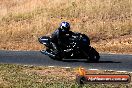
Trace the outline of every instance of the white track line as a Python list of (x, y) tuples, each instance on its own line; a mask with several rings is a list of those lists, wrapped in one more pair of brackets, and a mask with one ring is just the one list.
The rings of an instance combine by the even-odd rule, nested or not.
[(70, 67), (61, 67), (64, 68), (72, 68)]
[[(113, 72), (125, 73), (126, 72), (132, 74), (132, 72), (127, 71), (123, 71), (113, 70), (103, 70), (101, 71)], [(99, 71), (99, 69), (87, 69), (90, 70)], [(47, 66), (52, 68), (54, 67), (58, 67), (56, 66)], [(70, 67), (60, 67), (63, 68), (72, 68)], [(26, 66), (26, 65), (25, 64), (25, 66)]]
[(90, 70), (96, 70), (96, 71), (100, 69), (87, 69)]
[(54, 66), (47, 66), (51, 68), (56, 67)]
[(124, 73), (128, 71), (126, 71), (115, 71), (117, 72)]

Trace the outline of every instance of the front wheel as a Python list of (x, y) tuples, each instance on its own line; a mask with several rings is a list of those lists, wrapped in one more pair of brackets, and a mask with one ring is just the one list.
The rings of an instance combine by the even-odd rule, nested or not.
[(98, 52), (92, 47), (91, 51), (90, 49), (89, 61), (92, 62), (98, 62), (100, 58), (100, 56)]
[(50, 58), (56, 60), (61, 61), (62, 59), (59, 54), (60, 53), (53, 52), (52, 50), (48, 49), (44, 50), (42, 50), (41, 53), (42, 53), (49, 56)]
[(49, 57), (55, 60), (62, 61), (63, 57), (59, 54), (61, 53), (56, 52), (52, 52), (54, 55), (54, 57)]

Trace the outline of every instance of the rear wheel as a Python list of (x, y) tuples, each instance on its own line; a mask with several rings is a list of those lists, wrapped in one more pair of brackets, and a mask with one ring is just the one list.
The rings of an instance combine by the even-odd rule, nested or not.
[(93, 48), (90, 50), (89, 61), (92, 62), (98, 62), (100, 58), (100, 56), (98, 52)]

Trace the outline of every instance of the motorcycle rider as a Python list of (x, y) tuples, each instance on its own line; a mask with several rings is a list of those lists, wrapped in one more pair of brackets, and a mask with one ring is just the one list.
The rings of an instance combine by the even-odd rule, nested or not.
[[(57, 30), (55, 30), (51, 36), (50, 41), (52, 42), (50, 43), (53, 50), (51, 54), (51, 51), (47, 50), (50, 48), (48, 48), (45, 50), (40, 51), (45, 54), (47, 54), (51, 57), (53, 58), (57, 58), (59, 60), (63, 59), (60, 57), (64, 57), (62, 56), (66, 54), (65, 53), (61, 51), (67, 49), (67, 45), (69, 45), (68, 43), (70, 42), (68, 41), (71, 36), (71, 38), (73, 37), (76, 35), (80, 35), (81, 39), (80, 37), (79, 40), (80, 41), (82, 42), (79, 42), (79, 45), (79, 46), (82, 51), (80, 52), (83, 52), (87, 57), (90, 49), (89, 44), (90, 46), (90, 41), (88, 37), (84, 34), (79, 33), (75, 33), (71, 31), (70, 30), (70, 23), (66, 22), (62, 22)], [(72, 36), (73, 34), (74, 36)]]
[(66, 45), (67, 45), (68, 41), (67, 43), (69, 37), (74, 33), (71, 31), (70, 30), (70, 23), (64, 21), (64, 22), (61, 23), (58, 29), (54, 31), (55, 32), (51, 35), (51, 39), (53, 47), (55, 51), (55, 53), (57, 53), (61, 52), (61, 48)]

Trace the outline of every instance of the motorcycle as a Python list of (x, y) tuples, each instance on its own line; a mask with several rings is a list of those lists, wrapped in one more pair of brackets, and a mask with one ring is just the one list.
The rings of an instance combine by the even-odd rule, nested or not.
[(98, 52), (92, 47), (90, 45), (90, 41), (88, 37), (84, 34), (78, 33), (74, 33), (73, 35), (69, 37), (69, 40), (67, 40), (67, 44), (64, 44), (64, 46), (59, 47), (61, 50), (58, 54), (54, 48), (53, 43), (51, 41), (51, 37), (49, 36), (43, 36), (39, 38), (38, 37), (38, 41), (42, 44), (46, 46), (46, 49), (45, 50), (41, 50), (41, 54), (42, 53), (49, 56), (51, 58), (57, 60), (70, 59), (68, 58), (73, 59), (85, 59), (83, 58), (87, 59), (88, 62), (98, 62), (100, 58), (100, 56)]

